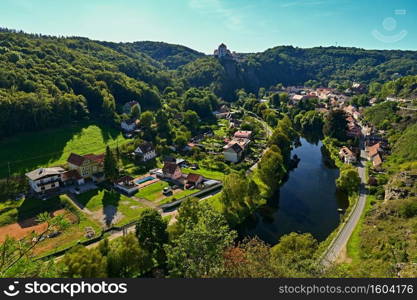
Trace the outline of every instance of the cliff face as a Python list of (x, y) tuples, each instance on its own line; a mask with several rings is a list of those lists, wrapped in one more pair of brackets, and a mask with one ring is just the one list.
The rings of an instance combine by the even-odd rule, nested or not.
[(417, 171), (405, 171), (397, 174), (391, 178), (391, 179), (385, 187), (385, 201), (402, 199), (417, 196)]

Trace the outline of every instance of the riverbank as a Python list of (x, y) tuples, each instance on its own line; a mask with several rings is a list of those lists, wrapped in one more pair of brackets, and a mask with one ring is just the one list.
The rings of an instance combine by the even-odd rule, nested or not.
[(287, 179), (282, 185), (279, 190), (268, 202), (265, 206), (258, 210), (253, 219), (247, 222), (240, 233), (245, 236), (257, 236), (266, 242), (272, 245), (276, 244), (282, 236), (292, 232), (305, 233), (311, 233), (316, 239), (324, 241), (337, 227), (340, 222), (339, 209), (346, 210), (349, 206), (347, 197), (337, 192), (336, 187), (336, 180), (339, 175), (339, 170), (333, 166), (327, 165), (327, 159), (322, 151), (322, 142), (310, 142), (301, 137), (301, 145), (292, 150), (291, 155), (297, 155), (300, 159), (298, 167), (290, 171)]

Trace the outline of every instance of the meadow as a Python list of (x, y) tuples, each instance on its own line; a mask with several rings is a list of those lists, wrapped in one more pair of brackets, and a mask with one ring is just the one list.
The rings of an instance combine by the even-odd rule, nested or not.
[(87, 123), (77, 123), (60, 128), (56, 128), (35, 132), (30, 132), (17, 135), (0, 141), (0, 178), (4, 178), (8, 176), (10, 170), (10, 175), (18, 175), (39, 167), (43, 167), (64, 164), (71, 152), (83, 155), (83, 154), (94, 153), (96, 154), (104, 152), (106, 145), (114, 146), (124, 144), (126, 141), (119, 130), (110, 127), (102, 125)]

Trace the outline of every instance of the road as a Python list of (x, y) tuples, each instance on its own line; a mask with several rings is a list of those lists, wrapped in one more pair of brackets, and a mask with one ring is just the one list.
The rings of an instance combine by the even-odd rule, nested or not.
[[(271, 127), (261, 118), (256, 114), (250, 111), (246, 111), (245, 109), (245, 112), (257, 119), (263, 126), (266, 133), (266, 138), (269, 139), (272, 135), (273, 132), (272, 131)], [(259, 162), (262, 157), (268, 149), (267, 147), (262, 153), (260, 157), (256, 163), (250, 167), (247, 173), (253, 172), (256, 169)]]
[(361, 157), (360, 161), (358, 165), (358, 172), (361, 179), (359, 194), (359, 198), (350, 215), (347, 221), (339, 232), (335, 239), (334, 239), (324, 255), (321, 262), (324, 267), (327, 267), (334, 263), (339, 256), (341, 252), (346, 245), (352, 233), (359, 221), (365, 207), (366, 201), (366, 180), (364, 163), (366, 160), (366, 153), (363, 149), (363, 142), (361, 142)]

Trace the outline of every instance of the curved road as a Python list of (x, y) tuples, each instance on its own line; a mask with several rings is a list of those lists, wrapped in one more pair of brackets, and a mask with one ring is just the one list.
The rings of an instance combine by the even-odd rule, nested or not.
[[(346, 245), (362, 214), (365, 207), (366, 201), (366, 187), (365, 168), (363, 162), (366, 161), (366, 155), (365, 151), (361, 149), (361, 157), (360, 161), (358, 165), (358, 172), (361, 179), (359, 194), (359, 198), (350, 215), (349, 218), (330, 245), (327, 250), (323, 257), (321, 262), (324, 267), (327, 267), (334, 263), (338, 257), (340, 253)], [(363, 145), (360, 147), (363, 149)]]

